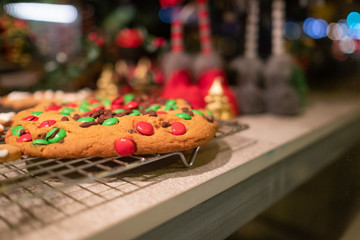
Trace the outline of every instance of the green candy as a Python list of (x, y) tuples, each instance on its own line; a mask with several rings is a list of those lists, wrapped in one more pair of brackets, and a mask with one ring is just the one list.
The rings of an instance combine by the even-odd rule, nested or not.
[(117, 109), (112, 111), (115, 113), (121, 113), (126, 110), (123, 109)]
[(47, 140), (43, 139), (36, 139), (32, 141), (32, 145), (37, 146), (41, 146), (50, 144)]
[(171, 105), (173, 106), (167, 106), (165, 107), (165, 111), (169, 111), (171, 109), (169, 108), (174, 108), (171, 110), (176, 110), (179, 108), (175, 105)]
[(192, 109), (194, 110), (191, 111), (202, 116), (204, 116), (204, 115), (201, 111), (197, 110)]
[(39, 116), (39, 115), (43, 113), (44, 112), (38, 111), (34, 111), (36, 112), (32, 112), (31, 115)]
[(14, 136), (20, 137), (20, 132), (23, 128), (22, 125), (19, 125), (14, 128), (12, 127), (11, 129), (13, 137)]
[(61, 105), (65, 105), (69, 103), (69, 101), (65, 101), (61, 103)]
[(87, 101), (83, 101), (80, 103), (80, 107), (86, 107), (92, 105)]
[(86, 107), (83, 106), (79, 108), (78, 111), (81, 112), (88, 112), (91, 110)]
[(125, 104), (133, 100), (134, 98), (134, 94), (126, 94), (123, 96), (124, 102)]
[(139, 116), (140, 115), (140, 111), (135, 109), (136, 110), (132, 110), (134, 111), (130, 114), (128, 115), (133, 116)]
[(119, 122), (120, 121), (116, 118), (110, 118), (106, 120), (102, 123), (102, 126), (110, 126), (115, 124)]
[(103, 105), (106, 106), (110, 106), (111, 105), (111, 101), (109, 99), (105, 99), (104, 101), (103, 99)]
[(158, 104), (154, 104), (156, 105), (153, 105), (147, 108), (146, 111), (151, 111), (149, 110), (157, 111), (161, 106)]
[(79, 119), (78, 118), (77, 122), (87, 122), (94, 121), (96, 120), (92, 117), (83, 117)]
[(210, 110), (206, 110), (206, 112), (209, 116), (213, 116), (212, 112)]
[(179, 113), (175, 115), (179, 117), (180, 117), (186, 120), (191, 120), (191, 116), (189, 114), (185, 113)]
[(176, 105), (176, 100), (168, 99), (165, 104), (165, 106), (172, 106)]
[(100, 103), (95, 103), (91, 105), (93, 106), (91, 107), (94, 107), (99, 106), (104, 104)]
[(46, 135), (45, 139), (50, 143), (56, 143), (60, 141), (64, 138), (65, 138), (66, 134), (66, 131), (63, 129), (59, 129), (59, 131), (54, 137), (50, 139), (50, 136), (59, 128), (53, 128), (53, 129), (49, 131)]
[(75, 110), (71, 108), (64, 108), (61, 110), (61, 114), (64, 115), (70, 116), (71, 112), (74, 112)]

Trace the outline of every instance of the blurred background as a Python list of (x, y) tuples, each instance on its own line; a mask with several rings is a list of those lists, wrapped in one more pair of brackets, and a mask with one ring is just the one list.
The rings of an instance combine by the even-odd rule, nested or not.
[[(110, 71), (112, 81), (123, 91), (155, 92), (162, 88), (164, 80), (161, 64), (162, 56), (171, 50), (171, 12), (180, 8), (184, 15), (184, 51), (195, 57), (201, 50), (195, 1), (137, 0), (122, 0), (112, 1), (90, 0), (76, 1), (68, 0), (30, 1), (0, 1), (0, 96), (15, 90), (32, 91), (43, 89), (74, 91), (84, 88), (96, 89), (103, 87), (98, 81), (106, 78), (106, 71)], [(353, 0), (286, 0), (284, 23), (281, 34), (286, 52), (292, 57), (299, 67), (296, 73), (299, 78), (306, 80), (310, 92), (344, 90), (358, 94), (360, 87), (359, 75), (360, 63), (360, 2)], [(338, 239), (344, 235), (359, 206), (359, 148), (352, 150), (344, 157), (326, 169), (322, 173), (275, 205), (228, 239)], [(235, 74), (230, 67), (230, 62), (245, 53), (247, 8), (248, 0), (209, 0), (209, 12), (213, 45), (224, 61), (224, 70), (228, 78), (229, 85), (235, 87), (238, 83)], [(264, 61), (272, 55), (272, 0), (259, 0), (258, 43), (257, 55)], [(145, 78), (136, 77), (145, 70), (149, 76)]]
[[(120, 59), (136, 62), (142, 57), (148, 57), (156, 69), (163, 53), (170, 50), (170, 25), (172, 8), (160, 3), (177, 1), (135, 0), (102, 1), (98, 0), (74, 1), (70, 0), (53, 0), (51, 1), (1, 1), (0, 13), (0, 94), (5, 94), (13, 90), (61, 89), (66, 90), (75, 90), (85, 87), (96, 88), (96, 83), (105, 64), (109, 62), (114, 63)], [(351, 90), (360, 88), (357, 79), (360, 49), (360, 23), (359, 2), (351, 0), (338, 1), (334, 0), (300, 0), (286, 2), (285, 23), (283, 28), (286, 50), (300, 65), (310, 87), (324, 89), (341, 86)], [(214, 48), (224, 59), (230, 85), (237, 85), (234, 76), (226, 67), (233, 59), (244, 54), (245, 29), (247, 10), (245, 0), (209, 0), (209, 7)], [(200, 48), (199, 37), (194, 1), (181, 1), (181, 8), (186, 10), (186, 21), (184, 25), (184, 47), (189, 54), (197, 54)], [(258, 55), (265, 60), (271, 55), (271, 1), (263, 0), (260, 4)], [(161, 84), (161, 76), (155, 74), (154, 79), (147, 84)], [(127, 41), (139, 41), (133, 46), (129, 46)], [(126, 33), (125, 29), (137, 31)]]

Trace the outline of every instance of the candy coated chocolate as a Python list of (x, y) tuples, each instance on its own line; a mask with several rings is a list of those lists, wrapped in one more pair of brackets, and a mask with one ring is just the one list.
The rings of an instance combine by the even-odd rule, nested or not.
[(114, 147), (117, 153), (122, 156), (128, 156), (132, 155), (135, 151), (135, 143), (129, 138), (120, 138), (122, 139), (115, 140), (114, 143)]
[(154, 130), (152, 125), (149, 123), (143, 121), (139, 121), (141, 122), (136, 123), (135, 128), (138, 132), (144, 135), (149, 136), (153, 135), (154, 134)]
[(44, 121), (38, 126), (39, 128), (48, 127), (53, 125), (57, 122), (54, 120), (48, 120)]
[(172, 130), (172, 134), (175, 135), (182, 135), (186, 133), (186, 129), (185, 125), (180, 122), (173, 122), (172, 124), (171, 122)]
[(30, 133), (28, 133), (21, 135), (17, 140), (17, 142), (27, 142), (32, 140), (32, 137)]

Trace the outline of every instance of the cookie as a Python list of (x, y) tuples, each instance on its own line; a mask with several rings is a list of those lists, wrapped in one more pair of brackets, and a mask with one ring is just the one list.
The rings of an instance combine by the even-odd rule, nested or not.
[(78, 101), (83, 100), (91, 96), (94, 93), (88, 89), (82, 89), (76, 92), (66, 92), (59, 90), (55, 91), (49, 90), (40, 90), (33, 93), (22, 91), (14, 91), (10, 93), (6, 96), (1, 99), (1, 105), (6, 107), (10, 107), (16, 109), (22, 109), (36, 106), (38, 104), (43, 102), (47, 102), (52, 103), (50, 102), (73, 101)]
[(18, 113), (11, 128), (6, 135), (6, 143), (18, 146), (24, 154), (34, 156), (51, 158), (62, 157), (68, 158), (91, 157), (106, 157), (164, 153), (189, 150), (206, 143), (214, 137), (217, 130), (217, 123), (209, 112), (192, 108), (186, 101), (179, 99), (173, 100), (153, 99), (146, 96), (136, 97), (130, 93), (111, 100), (105, 99), (91, 99), (87, 101), (66, 103), (61, 105), (51, 104), (43, 104), (31, 109), (25, 110)]
[(0, 122), (0, 137), (4, 132), (4, 127)]
[(4, 125), (5, 126), (10, 126), (11, 123), (13, 119), (16, 114), (15, 112), (9, 112), (5, 113), (0, 113), (0, 124)]
[(7, 144), (1, 144), (0, 147), (0, 163), (3, 162), (10, 161), (14, 161), (18, 159), (21, 159), (22, 155), (19, 147)]

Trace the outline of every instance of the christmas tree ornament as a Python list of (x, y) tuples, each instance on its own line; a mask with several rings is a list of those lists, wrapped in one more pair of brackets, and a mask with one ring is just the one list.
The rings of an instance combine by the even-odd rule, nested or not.
[(161, 96), (165, 98), (182, 98), (190, 102), (193, 108), (203, 108), (205, 105), (201, 89), (197, 85), (192, 83), (190, 71), (192, 62), (192, 60), (189, 55), (184, 52), (183, 39), (183, 23), (180, 17), (180, 8), (175, 8), (174, 6), (179, 4), (183, 1), (172, 1), (171, 5), (169, 5), (168, 1), (161, 1), (167, 4), (162, 6), (167, 7), (172, 6), (171, 39), (171, 51), (164, 56), (162, 60), (162, 67), (165, 77), (165, 84)]
[(114, 82), (113, 65), (109, 63), (110, 64), (105, 64), (101, 73), (100, 77), (97, 82), (97, 94), (98, 96), (107, 97), (114, 97), (118, 95), (118, 89), (115, 83)]
[(198, 81), (198, 84), (203, 93), (204, 97), (208, 95), (209, 90), (215, 80), (215, 79), (219, 78), (225, 95), (228, 99), (228, 101), (231, 106), (232, 115), (238, 115), (239, 111), (235, 96), (234, 94), (228, 85), (223, 67), (223, 62), (219, 55), (213, 50), (211, 32), (210, 20), (207, 0), (197, 0), (197, 8), (199, 31), (201, 50), (200, 55), (195, 59), (193, 71)]
[(244, 56), (239, 57), (232, 61), (230, 65), (230, 69), (235, 70), (237, 74), (237, 83), (238, 85), (235, 90), (236, 99), (243, 114), (253, 114), (265, 112), (265, 108), (262, 89), (260, 88), (261, 76), (263, 68), (263, 62), (258, 56), (257, 52), (258, 50), (258, 37), (259, 15), (259, 4), (258, 0), (248, 1), (248, 7), (245, 32), (245, 52)]
[(268, 60), (264, 69), (264, 75), (266, 91), (265, 92), (265, 102), (267, 111), (275, 114), (284, 115), (295, 115), (299, 113), (301, 109), (300, 96), (296, 90), (293, 87), (291, 83), (294, 69), (294, 63), (292, 57), (285, 52), (283, 32), (285, 9), (285, 2), (282, 0), (274, 0), (272, 4), (272, 54)]
[(230, 120), (235, 117), (234, 116), (232, 109), (231, 111), (231, 106), (228, 100), (228, 98), (225, 94), (224, 89), (222, 83), (221, 77), (217, 77), (213, 82), (210, 88), (209, 89), (208, 94), (205, 98), (205, 100), (207, 104), (205, 109), (211, 111), (213, 115), (216, 119), (225, 120)]

